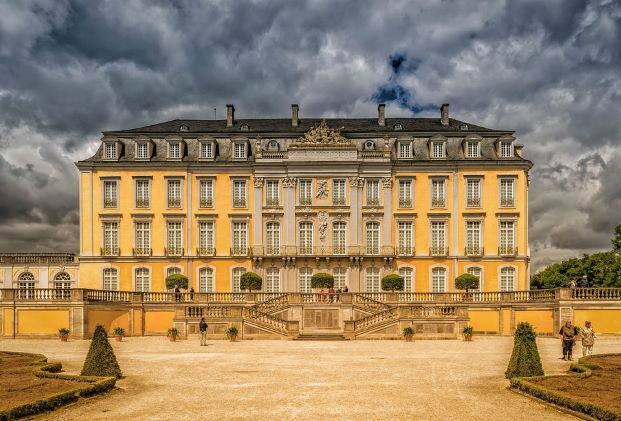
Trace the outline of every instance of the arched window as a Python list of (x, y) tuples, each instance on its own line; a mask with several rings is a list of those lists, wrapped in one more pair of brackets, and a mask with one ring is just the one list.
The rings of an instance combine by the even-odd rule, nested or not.
[(312, 291), (311, 285), (312, 269), (308, 267), (304, 267), (299, 269), (299, 293), (311, 293)]
[(403, 128), (402, 124), (398, 123), (393, 126), (393, 127), (395, 131), (399, 131), (403, 130)]
[(279, 292), (280, 290), (280, 269), (275, 267), (271, 267), (266, 270), (266, 292), (270, 293)]
[(64, 272), (59, 272), (54, 278), (54, 288), (67, 289), (71, 288), (71, 279), (68, 273)]
[(515, 268), (511, 267), (503, 267), (500, 271), (500, 291), (514, 291), (516, 282), (516, 273)]
[(339, 289), (340, 287), (341, 291), (347, 284), (347, 269), (343, 267), (336, 267), (333, 269), (334, 283), (334, 287), (335, 289)]
[(166, 271), (166, 276), (169, 276), (175, 274), (181, 274), (182, 272), (182, 271), (181, 267), (173, 266), (172, 267), (168, 267)]
[(35, 288), (35, 279), (34, 275), (30, 272), (24, 272), (19, 276), (18, 281), (18, 288), (22, 289), (23, 288)]
[(401, 275), (404, 279), (404, 292), (414, 292), (415, 290), (414, 277), (414, 272), (412, 268), (408, 267), (402, 267), (398, 269), (399, 275)]
[(182, 132), (187, 132), (189, 130), (189, 126), (185, 125), (181, 125), (179, 128), (179, 131)]
[(213, 269), (209, 268), (201, 268), (199, 271), (199, 292), (204, 293), (208, 293), (215, 292), (214, 283), (214, 273)]
[(380, 272), (379, 268), (371, 267), (366, 269), (366, 292), (380, 292)]
[(368, 222), (366, 225), (366, 253), (371, 255), (375, 255), (379, 254), (379, 245), (380, 239), (379, 235), (380, 230), (380, 226), (379, 222)]
[(103, 290), (111, 290), (115, 291), (119, 289), (118, 280), (118, 273), (117, 269), (113, 268), (107, 268), (103, 270)]
[(242, 125), (241, 123), (240, 130), (243, 131), (249, 131), (249, 127), (248, 124), (244, 123)]
[(267, 148), (268, 151), (278, 151), (279, 149), (279, 145), (277, 141), (273, 140), (268, 143)]
[(333, 254), (346, 254), (346, 223), (344, 222), (338, 221), (333, 224), (332, 240), (333, 246)]
[(481, 267), (475, 266), (471, 266), (467, 268), (466, 273), (476, 276), (479, 278), (479, 287), (476, 289), (471, 291), (476, 291), (480, 292), (483, 291), (483, 271)]
[(364, 143), (364, 150), (370, 151), (375, 150), (375, 144), (374, 142), (369, 140)]
[(240, 279), (241, 275), (247, 271), (247, 269), (243, 267), (237, 267), (232, 269), (232, 288), (233, 292), (241, 292), (240, 285)]
[(432, 292), (437, 293), (441, 293), (446, 292), (447, 288), (447, 272), (446, 268), (442, 267), (433, 267), (431, 273), (431, 280)]
[(280, 252), (279, 248), (280, 240), (280, 224), (277, 222), (268, 222), (266, 225), (266, 254), (271, 255), (278, 255)]
[(149, 269), (144, 267), (140, 267), (135, 269), (135, 291), (140, 292), (148, 292), (150, 288), (150, 273)]

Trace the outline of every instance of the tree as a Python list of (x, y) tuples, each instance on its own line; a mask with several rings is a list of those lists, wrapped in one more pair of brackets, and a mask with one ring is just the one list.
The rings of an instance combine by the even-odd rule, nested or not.
[(329, 288), (333, 287), (334, 283), (334, 276), (328, 273), (319, 272), (312, 275), (311, 280), (311, 288), (315, 289), (316, 288)]
[(614, 232), (614, 236), (611, 240), (611, 241), (613, 248), (613, 252), (618, 253), (616, 254), (621, 254), (621, 224), (616, 226)]
[(389, 274), (383, 277), (381, 281), (382, 290), (394, 292), (395, 291), (403, 291), (404, 287), (404, 278), (400, 275), (396, 273), (392, 273), (394, 274)]
[(531, 288), (536, 289), (546, 289), (562, 287), (569, 287), (571, 281), (586, 278), (590, 287), (621, 287), (621, 256), (611, 251), (609, 252), (597, 253), (590, 255), (585, 255), (581, 258), (573, 258), (557, 263), (551, 265), (534, 275), (531, 279)]
[(172, 290), (170, 289), (175, 289), (177, 287), (184, 289), (188, 289), (188, 279), (185, 275), (181, 274), (172, 274), (167, 276), (165, 281), (167, 289)]
[(464, 273), (455, 279), (455, 288), (461, 290), (466, 290), (467, 293), (470, 290), (479, 288), (479, 277), (468, 273)]
[(544, 373), (536, 342), (536, 333), (532, 325), (526, 322), (522, 322), (518, 324), (515, 333), (513, 350), (508, 367), (505, 373), (505, 377), (509, 379), (516, 377), (523, 377), (542, 376)]
[(97, 325), (95, 330), (87, 356), (85, 360), (81, 375), (86, 376), (109, 376), (118, 378), (122, 378), (122, 373), (113, 350), (108, 340), (107, 333), (102, 325)]
[(257, 274), (253, 272), (244, 272), (240, 277), (240, 289), (245, 290), (252, 292), (252, 290), (260, 290), (262, 287), (262, 278)]

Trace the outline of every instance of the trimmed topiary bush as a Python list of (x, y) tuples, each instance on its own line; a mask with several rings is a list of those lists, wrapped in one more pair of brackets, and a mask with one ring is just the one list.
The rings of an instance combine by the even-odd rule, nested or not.
[(254, 272), (244, 272), (240, 277), (240, 290), (247, 290), (251, 292), (253, 290), (261, 290), (262, 286), (262, 280), (261, 276)]
[(100, 376), (104, 377), (109, 376), (118, 378), (122, 378), (122, 373), (113, 350), (108, 340), (107, 333), (102, 325), (97, 325), (81, 374), (83, 376)]
[(165, 281), (167, 289), (171, 290), (177, 287), (184, 289), (188, 289), (188, 279), (185, 275), (181, 274), (172, 274), (168, 276), (167, 276)]
[(381, 283), (382, 290), (394, 292), (395, 291), (403, 291), (404, 287), (404, 278), (400, 275), (396, 273), (386, 275), (382, 278)]
[(526, 322), (522, 322), (518, 324), (515, 332), (513, 352), (507, 369), (504, 376), (509, 379), (516, 377), (523, 377), (542, 376), (544, 373), (536, 342), (536, 333), (532, 325)]
[(467, 290), (465, 291), (476, 289), (479, 287), (479, 277), (475, 275), (465, 273), (455, 278), (455, 288), (459, 290)]
[(333, 287), (334, 283), (334, 276), (328, 273), (319, 272), (312, 275), (311, 280), (311, 288), (315, 289), (316, 288), (328, 288)]

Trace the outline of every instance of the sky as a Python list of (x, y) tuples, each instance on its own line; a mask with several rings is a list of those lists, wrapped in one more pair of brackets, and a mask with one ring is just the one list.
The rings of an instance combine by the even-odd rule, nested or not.
[(290, 103), (300, 103), (300, 117), (376, 117), (378, 101), (387, 103), (386, 117), (437, 117), (441, 103), (450, 103), (451, 117), (491, 128), (516, 131), (517, 143), (524, 144), (524, 156), (534, 162), (529, 193), (529, 240), (534, 270), (560, 259), (609, 249), (613, 228), (621, 222), (621, 2), (610, 0), (588, 1), (569, 0), (341, 1), (188, 1), (127, 0), (69, 1), (0, 0), (0, 251), (78, 251), (78, 174), (73, 162), (91, 156), (99, 144), (102, 131), (137, 127), (178, 118), (205, 118), (225, 118), (225, 104), (234, 103), (239, 118), (290, 117)]

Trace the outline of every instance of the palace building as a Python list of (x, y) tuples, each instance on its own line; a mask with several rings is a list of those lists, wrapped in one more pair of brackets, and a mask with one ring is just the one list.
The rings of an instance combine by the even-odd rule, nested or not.
[(533, 164), (522, 157), (522, 146), (517, 144), (512, 131), (490, 129), (450, 118), (448, 103), (442, 106), (439, 118), (386, 118), (384, 104), (379, 105), (377, 118), (325, 119), (300, 118), (298, 105), (292, 105), (290, 119), (237, 119), (233, 105), (227, 105), (227, 120), (175, 120), (134, 129), (103, 132), (102, 143), (95, 155), (76, 164), (80, 172), (80, 288), (132, 291), (166, 291), (165, 276), (174, 273), (185, 273), (196, 292), (239, 292), (239, 277), (248, 270), (263, 276), (263, 292), (310, 292), (310, 277), (317, 272), (333, 273), (337, 287), (347, 286), (351, 292), (378, 292), (383, 275), (398, 272), (405, 278), (405, 292), (454, 292), (454, 277), (466, 272), (480, 276), (480, 291), (529, 290), (528, 207), (528, 172)]

